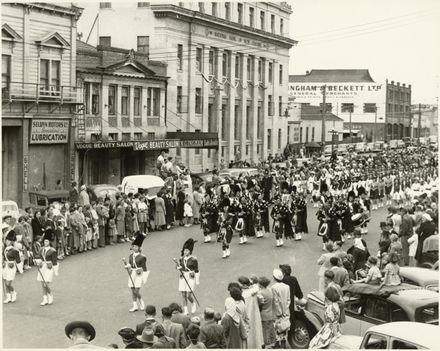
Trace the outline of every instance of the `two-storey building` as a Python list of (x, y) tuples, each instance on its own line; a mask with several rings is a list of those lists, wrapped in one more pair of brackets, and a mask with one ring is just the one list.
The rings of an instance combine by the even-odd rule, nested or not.
[(66, 6), (47, 3), (2, 3), (2, 162), (2, 198), (16, 201), (21, 208), (29, 203), (29, 191), (36, 188), (50, 190), (54, 189), (58, 179), (67, 184), (75, 178), (75, 158), (73, 142), (74, 128), (74, 121), (81, 92), (76, 86), (75, 78), (77, 21), (82, 12), (80, 8), (66, 4)]
[[(147, 52), (151, 59), (167, 62), (168, 88), (167, 111), (168, 131), (179, 130), (182, 138), (186, 133), (203, 132), (215, 133), (220, 141), (218, 150), (204, 148), (170, 149), (195, 172), (210, 168), (222, 159), (227, 161), (239, 158), (254, 161), (282, 151), (287, 144), (287, 126), (289, 50), (296, 42), (289, 37), (289, 20), (292, 10), (286, 3), (264, 2), (171, 2), (162, 3), (100, 2), (98, 36), (100, 45), (110, 45)], [(122, 24), (127, 30), (123, 31), (119, 29)]]
[[(166, 137), (166, 98), (167, 79), (166, 74), (166, 64), (149, 60), (146, 53), (104, 46), (95, 47), (78, 40), (77, 45), (77, 84), (83, 88), (84, 109), (80, 118), (84, 119), (83, 130), (78, 125), (78, 141), (76, 145), (79, 156), (79, 169), (80, 181), (90, 184), (110, 183), (115, 185), (119, 184), (124, 176), (136, 174), (151, 174), (154, 169), (158, 151), (167, 147), (146, 147), (143, 141), (163, 139)], [(134, 145), (140, 144), (145, 146), (139, 147)]]

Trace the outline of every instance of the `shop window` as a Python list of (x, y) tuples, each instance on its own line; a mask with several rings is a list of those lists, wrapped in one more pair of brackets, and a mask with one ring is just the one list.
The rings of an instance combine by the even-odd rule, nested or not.
[(109, 136), (109, 140), (112, 141), (118, 141), (118, 133), (109, 133), (108, 136)]
[(8, 95), (10, 91), (11, 73), (11, 56), (9, 55), (2, 55), (2, 96), (6, 96)]
[(196, 48), (196, 70), (199, 70), (197, 71), (202, 72), (202, 48)]
[(142, 92), (142, 88), (140, 87), (135, 87), (134, 90), (134, 95), (133, 99), (134, 105), (133, 104), (134, 111), (134, 115), (136, 116), (140, 116), (141, 114), (141, 108)]
[(177, 46), (177, 50), (178, 66), (178, 70), (182, 70), (183, 68), (183, 46), (182, 44), (178, 44)]
[(363, 109), (364, 113), (372, 113), (376, 112), (376, 104), (374, 103), (364, 103)]
[(239, 3), (237, 5), (237, 16), (238, 22), (239, 24), (243, 24), (243, 4)]
[(279, 67), (279, 83), (280, 85), (283, 84), (283, 65), (280, 64)]
[(268, 76), (269, 83), (272, 83), (273, 81), (273, 63), (271, 62), (269, 62), (268, 71), (269, 69)]
[(225, 19), (229, 21), (231, 20), (231, 3), (229, 2), (225, 2)]
[(261, 30), (265, 30), (265, 13), (264, 11), (260, 11), (260, 28)]
[(121, 115), (125, 115), (125, 116), (129, 114), (129, 87), (125, 86), (123, 86), (121, 90)]
[(144, 53), (149, 54), (149, 36), (137, 36), (137, 51), (140, 52)]
[(273, 33), (274, 35), (275, 31), (275, 15), (272, 14), (271, 17), (271, 33)]
[(178, 113), (182, 113), (182, 104), (183, 100), (182, 91), (182, 86), (177, 86), (177, 111)]
[(341, 112), (344, 113), (349, 112), (353, 113), (354, 111), (354, 104), (352, 103), (342, 103), (341, 106)]
[(109, 85), (108, 96), (108, 114), (111, 115), (115, 115), (116, 109), (116, 101), (117, 87), (113, 85)]
[(155, 132), (148, 132), (147, 136), (148, 140), (155, 140)]
[(278, 129), (278, 149), (281, 149), (282, 133), (282, 129)]
[(269, 129), (267, 131), (267, 149), (270, 150), (272, 149), (272, 134), (271, 136), (272, 131), (273, 130)]
[(195, 91), (195, 113), (197, 114), (201, 114), (202, 112), (202, 89), (200, 88), (196, 88)]
[(100, 85), (96, 83), (93, 83), (92, 86), (92, 114), (96, 115), (100, 113), (100, 107), (99, 109), (100, 101)]
[(111, 2), (100, 2), (100, 9), (111, 9)]
[(99, 39), (99, 45), (109, 47), (111, 46), (111, 36), (100, 36)]
[(122, 141), (129, 141), (131, 138), (131, 134), (129, 133), (122, 133)]
[(250, 27), (254, 27), (255, 10), (253, 7), (249, 7), (249, 25)]
[(135, 132), (134, 135), (134, 140), (142, 140), (142, 133), (138, 132)]

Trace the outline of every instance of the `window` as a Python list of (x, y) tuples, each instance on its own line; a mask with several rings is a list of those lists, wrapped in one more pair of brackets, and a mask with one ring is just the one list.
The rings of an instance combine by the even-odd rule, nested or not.
[(280, 20), (280, 35), (283, 35), (284, 33), (283, 34), (284, 30), (284, 25), (282, 17)]
[(198, 2), (199, 12), (204, 13), (205, 11), (204, 2)]
[(231, 18), (231, 3), (229, 2), (225, 2), (225, 19), (229, 21)]
[(108, 136), (109, 136), (109, 140), (112, 141), (118, 141), (118, 133), (109, 133)]
[(261, 150), (261, 144), (257, 144), (257, 154), (260, 154)]
[(122, 141), (129, 141), (131, 138), (131, 134), (129, 133), (122, 133)]
[(387, 349), (387, 341), (386, 336), (373, 334), (369, 334), (366, 338), (365, 345), (365, 349)]
[(250, 7), (249, 8), (249, 25), (250, 27), (254, 27), (254, 22), (255, 12), (254, 8)]
[(134, 90), (134, 108), (134, 116), (140, 116), (141, 114), (141, 104), (142, 88), (138, 87), (135, 87)]
[(280, 85), (283, 84), (283, 65), (280, 64), (279, 67), (279, 83)]
[(270, 84), (271, 83), (273, 82), (273, 63), (271, 62), (269, 62), (268, 70), (270, 71), (268, 73), (269, 75), (268, 79)]
[(92, 85), (92, 114), (99, 114), (100, 92), (100, 85), (96, 83), (95, 83), (93, 84)]
[(344, 297), (345, 309), (347, 310), (358, 315), (361, 313), (362, 309), (362, 303), (360, 298), (359, 295), (355, 295), (357, 296), (348, 296), (346, 301)]
[(341, 107), (341, 111), (342, 113), (346, 112), (350, 112), (353, 113), (354, 111), (354, 104), (352, 103), (342, 103)]
[(153, 88), (153, 116), (160, 116), (160, 88)]
[(239, 124), (240, 118), (240, 110), (238, 105), (235, 105), (234, 110), (234, 139), (236, 140), (240, 140), (240, 122)]
[(245, 151), (246, 149), (245, 153), (246, 151), (246, 156), (250, 155), (249, 154), (249, 147), (251, 146), (247, 145), (246, 144)]
[(282, 117), (283, 115), (283, 109), (282, 96), (279, 96), (279, 103), (278, 101), (279, 105), (278, 107), (279, 111), (279, 116)]
[(229, 75), (229, 54), (226, 52), (223, 53), (222, 65), (222, 69), (223, 77), (228, 77)]
[(416, 310), (415, 316), (415, 320), (416, 322), (427, 323), (433, 323), (438, 322), (439, 314), (438, 308), (438, 304), (435, 304), (437, 305), (423, 307)]
[(237, 79), (241, 78), (241, 57), (240, 55), (236, 55), (235, 60), (235, 78), (237, 78)]
[(272, 116), (274, 115), (273, 106), (273, 97), (272, 95), (268, 95), (268, 116)]
[(152, 92), (153, 88), (148, 88), (147, 93), (147, 116), (151, 116), (152, 114)]
[(292, 127), (288, 126), (287, 133), (287, 142), (290, 143), (290, 139), (291, 131), (290, 133), (291, 128)]
[(196, 148), (194, 154), (196, 155), (200, 155), (200, 149), (198, 148)]
[(129, 87), (123, 86), (121, 90), (121, 115), (128, 115), (129, 113)]
[(251, 108), (250, 106), (246, 106), (246, 139), (248, 140), (250, 139), (251, 131)]
[(391, 320), (392, 322), (399, 321), (409, 321), (409, 319), (406, 313), (403, 309), (396, 305), (391, 305)]
[(261, 82), (262, 82), (263, 74), (263, 64), (262, 59), (259, 59), (258, 62), (258, 81)]
[(312, 129), (311, 142), (314, 142), (315, 140), (315, 127), (312, 127)]
[(281, 149), (281, 145), (282, 133), (282, 129), (279, 129), (278, 132), (278, 149)]
[(364, 103), (364, 105), (363, 109), (364, 113), (372, 113), (376, 112), (376, 104), (374, 103)]
[(150, 6), (150, 2), (138, 2), (137, 5), (138, 8), (143, 7), (148, 7)]
[(366, 303), (364, 315), (367, 317), (380, 321), (384, 323), (389, 322), (388, 313), (388, 306), (386, 301), (381, 300), (377, 299), (369, 298)]
[(102, 138), (101, 137), (100, 133), (91, 133), (90, 138), (90, 139), (92, 142), (97, 141), (98, 141)]
[(178, 44), (177, 47), (178, 66), (178, 70), (182, 70), (183, 68), (183, 46), (182, 44)]
[(267, 131), (267, 149), (270, 150), (272, 149), (272, 137), (271, 133), (272, 131), (273, 130), (269, 129)]
[(111, 37), (109, 36), (100, 36), (99, 39), (99, 45), (109, 47), (111, 46)]
[(40, 89), (49, 90), (49, 80), (50, 62), (49, 60), (41, 59), (40, 62)]
[(208, 132), (215, 132), (217, 131), (217, 127), (215, 117), (213, 114), (214, 108), (212, 103), (209, 103), (208, 106)]
[(182, 91), (182, 86), (177, 86), (177, 111), (178, 113), (182, 113), (182, 104), (183, 100)]
[(221, 148), (221, 157), (224, 157), (225, 153), (225, 148), (223, 145)]
[(116, 86), (112, 85), (109, 85), (108, 96), (108, 114), (111, 115), (115, 115), (116, 107)]
[(260, 26), (261, 30), (265, 30), (265, 13), (264, 11), (260, 11)]
[(202, 72), (202, 48), (196, 48), (196, 70), (199, 70), (197, 71)]
[(215, 2), (210, 3), (212, 4), (212, 9), (211, 13), (213, 16), (217, 16), (217, 3)]
[(257, 138), (262, 138), (262, 134), (263, 128), (262, 129), (263, 124), (262, 107), (259, 105), (257, 109)]
[(155, 138), (155, 132), (148, 132), (147, 135), (147, 139), (150, 140), (154, 140)]
[(137, 36), (137, 51), (140, 52), (144, 53), (149, 54), (149, 36)]
[(135, 132), (134, 135), (134, 140), (142, 140), (142, 133), (140, 132)]
[(303, 127), (300, 127), (300, 143), (302, 143), (302, 141), (303, 137), (302, 139), (303, 133)]
[[(332, 104), (330, 103), (326, 103), (326, 107), (325, 112), (331, 112), (332, 110)], [(321, 110), (323, 106), (323, 105), (321, 102), (320, 104)]]
[(100, 9), (111, 9), (111, 2), (100, 2)]
[(60, 89), (60, 61), (51, 61), (51, 78), (50, 76), (51, 81), (52, 91), (55, 87), (57, 91), (58, 90)]
[(252, 63), (252, 59), (253, 58), (249, 57), (247, 59), (247, 80), (250, 81), (251, 79)]
[(388, 112), (393, 112), (393, 105), (392, 104), (388, 104)]
[(202, 89), (200, 88), (196, 88), (195, 91), (195, 113), (200, 114), (202, 113)]
[(275, 15), (272, 14), (271, 17), (271, 33), (273, 33), (274, 35), (275, 31)]
[(223, 140), (226, 140), (226, 127), (227, 123), (226, 118), (227, 108), (225, 104), (222, 105), (221, 116), (221, 125), (222, 129), (221, 132), (221, 136)]
[(83, 91), (84, 97), (85, 112), (86, 114), (90, 114), (90, 87), (91, 83), (85, 82)]
[(305, 142), (308, 143), (309, 133), (309, 127), (306, 127), (306, 129)]
[(215, 51), (211, 50), (209, 52), (209, 74), (212, 75), (214, 74), (214, 52)]
[(243, 4), (239, 3), (237, 5), (238, 23), (240, 24), (243, 24)]
[(419, 349), (419, 347), (406, 341), (393, 339), (392, 341), (392, 345), (391, 349)]
[(2, 95), (5, 94), (9, 94), (10, 89), (11, 73), (11, 56), (9, 55), (2, 55)]
[(179, 7), (184, 7), (184, 2), (179, 2)]

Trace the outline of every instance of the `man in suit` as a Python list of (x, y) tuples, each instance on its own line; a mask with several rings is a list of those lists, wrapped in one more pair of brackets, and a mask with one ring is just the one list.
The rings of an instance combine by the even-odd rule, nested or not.
[(172, 313), (169, 307), (163, 307), (161, 311), (162, 311), (162, 324), (164, 328), (166, 336), (171, 337), (176, 343), (176, 348), (186, 348), (187, 344), (187, 340), (186, 338), (185, 331), (182, 325), (171, 321)]
[(413, 234), (413, 229), (414, 223), (412, 217), (408, 214), (408, 210), (405, 208), (401, 208), (401, 217), (402, 217), (401, 221), (400, 230), (398, 234), (401, 240), (402, 248), (402, 255), (400, 265), (409, 266), (409, 245), (408, 240)]
[(98, 205), (96, 206), (96, 210), (98, 217), (98, 222), (99, 234), (98, 243), (99, 247), (104, 247), (105, 245), (106, 229), (106, 224), (109, 217), (109, 211), (108, 207), (104, 206), (104, 200), (101, 196), (98, 199)]
[(136, 325), (136, 335), (142, 335), (143, 330), (146, 329), (150, 329), (154, 330), (156, 326), (161, 324), (156, 320), (156, 310), (155, 306), (149, 305), (147, 305), (145, 309), (145, 320), (143, 323)]
[(330, 269), (334, 274), (334, 282), (340, 286), (341, 288), (349, 284), (349, 276), (348, 272), (341, 264), (340, 258), (336, 256), (330, 258), (330, 262), (332, 266)]
[(216, 323), (214, 319), (214, 315), (215, 313), (214, 309), (207, 307), (204, 312), (205, 323), (200, 329), (199, 341), (203, 343), (208, 349), (222, 349), (226, 348), (226, 341), (223, 326)]

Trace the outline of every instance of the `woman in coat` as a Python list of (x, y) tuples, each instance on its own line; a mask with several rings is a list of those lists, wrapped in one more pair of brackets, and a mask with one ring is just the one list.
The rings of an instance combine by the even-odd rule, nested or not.
[(179, 225), (184, 225), (183, 218), (184, 220), (184, 209), (185, 193), (182, 188), (180, 188), (177, 193), (176, 213), (175, 218), (176, 216), (176, 220), (179, 221)]
[(41, 218), (41, 211), (39, 210), (37, 210), (34, 215), (34, 217), (32, 220), (31, 224), (34, 238), (37, 240), (39, 238), (44, 234), (44, 230)]
[(225, 313), (221, 321), (221, 325), (223, 326), (227, 349), (241, 349), (246, 348), (247, 333), (244, 321), (247, 319), (244, 300), (238, 287), (232, 287), (230, 290), (230, 296), (225, 301)]
[(166, 209), (164, 199), (162, 198), (162, 194), (163, 193), (159, 192), (155, 200), (155, 225), (156, 229), (160, 231), (165, 224), (166, 226), (166, 218), (165, 220)]
[(126, 242), (125, 241), (125, 209), (124, 204), (122, 200), (121, 200), (117, 203), (115, 213), (116, 230), (117, 228), (118, 243)]
[(287, 345), (287, 339), (290, 326), (286, 328), (286, 323), (288, 320), (290, 325), (290, 304), (294, 302), (290, 302), (290, 289), (288, 285), (282, 282), (284, 276), (281, 270), (277, 268), (273, 270), (273, 275), (275, 282), (271, 289), (273, 294), (273, 309), (275, 317), (275, 323), (276, 341), (275, 348), (280, 348), (285, 349)]
[(260, 311), (262, 323), (263, 337), (265, 348), (271, 347), (276, 341), (276, 336), (274, 326), (275, 320), (273, 310), (273, 294), (272, 290), (268, 288), (270, 281), (267, 277), (260, 277), (258, 282), (260, 289), (257, 295)]
[(333, 252), (334, 248), (333, 243), (329, 242), (328, 241), (325, 245), (326, 253), (322, 254), (320, 258), (318, 259), (317, 263), (320, 267), (318, 273), (319, 278), (318, 289), (319, 291), (324, 292), (325, 290), (325, 281), (324, 277), (325, 271), (330, 269), (333, 266), (330, 262), (330, 258), (336, 256)]
[(434, 235), (436, 228), (435, 229), (435, 224), (432, 219), (430, 215), (426, 213), (424, 213), (422, 217), (422, 222), (416, 232), (418, 235), (418, 243), (415, 258), (416, 259), (418, 264), (420, 264), (422, 259), (423, 247), (423, 246), (425, 239), (432, 235)]
[(198, 187), (194, 190), (193, 195), (193, 201), (192, 205), (193, 215), (194, 224), (196, 225), (199, 224), (200, 210), (200, 208), (203, 202), (203, 195), (201, 192), (201, 191), (200, 187)]

